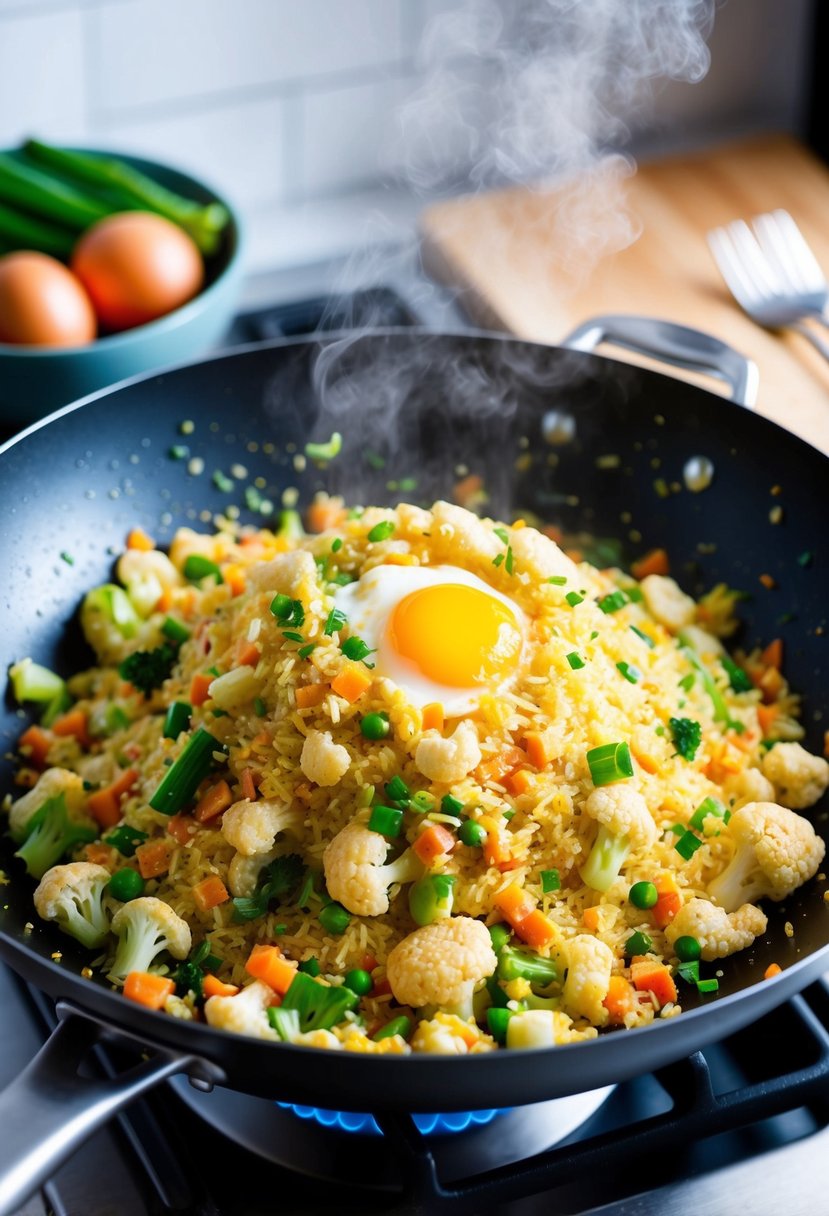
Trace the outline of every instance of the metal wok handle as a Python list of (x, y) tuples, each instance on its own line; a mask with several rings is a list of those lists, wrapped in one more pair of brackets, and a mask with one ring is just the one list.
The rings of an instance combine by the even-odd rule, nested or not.
[(606, 315), (589, 320), (570, 333), (561, 345), (568, 348), (592, 353), (601, 343), (608, 343), (659, 359), (671, 365), (708, 374), (730, 385), (732, 401), (750, 408), (755, 406), (759, 379), (757, 365), (717, 338), (691, 328), (657, 319), (623, 315)]
[(160, 1081), (184, 1070), (198, 1083), (208, 1086), (223, 1079), (220, 1071), (200, 1058), (152, 1048), (155, 1055), (113, 1079), (79, 1076), (79, 1068), (89, 1050), (102, 1040), (107, 1025), (71, 1006), (60, 1003), (57, 1011), (61, 1021), (34, 1059), (0, 1095), (0, 1216), (7, 1216), (16, 1211), (35, 1190), (93, 1132), (118, 1111)]

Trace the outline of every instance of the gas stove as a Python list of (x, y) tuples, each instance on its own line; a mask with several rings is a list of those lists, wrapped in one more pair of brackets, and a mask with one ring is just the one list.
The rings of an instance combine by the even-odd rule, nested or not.
[[(330, 1216), (330, 1212), (400, 1216), (481, 1216), (670, 1216), (674, 1213), (717, 1216), (810, 1216), (827, 1210), (829, 1190), (829, 984), (824, 980), (738, 1034), (667, 1068), (604, 1090), (516, 1109), (443, 1116), (368, 1116), (288, 1106), (218, 1088), (207, 1094), (181, 1078), (162, 1084), (93, 1136), (17, 1216), (224, 1216)], [(253, 280), (225, 345), (353, 327), (423, 324), (456, 331), (466, 325), (458, 308), (412, 266), (384, 280), (338, 289), (341, 266)], [(36, 1052), (56, 1021), (50, 1002), (0, 964), (0, 1085), (5, 1085)], [(98, 1049), (90, 1066), (111, 1075), (130, 1059), (110, 1048)]]

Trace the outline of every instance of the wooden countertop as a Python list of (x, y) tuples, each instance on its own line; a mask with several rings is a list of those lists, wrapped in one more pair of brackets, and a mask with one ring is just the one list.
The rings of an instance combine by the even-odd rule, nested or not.
[(574, 201), (568, 191), (507, 190), (436, 204), (424, 213), (421, 223), (425, 261), (431, 273), (463, 291), (462, 303), (475, 320), (532, 340), (556, 343), (583, 320), (602, 314), (618, 312), (659, 317), (695, 327), (719, 337), (756, 362), (761, 373), (757, 410), (829, 453), (829, 365), (799, 334), (771, 334), (750, 321), (731, 298), (709, 253), (704, 235), (710, 228), (781, 207), (790, 211), (829, 275), (829, 170), (801, 145), (787, 136), (773, 136), (643, 166), (624, 184), (628, 211), (642, 232), (630, 247), (600, 259), (586, 278), (579, 280), (579, 263), (563, 221)]

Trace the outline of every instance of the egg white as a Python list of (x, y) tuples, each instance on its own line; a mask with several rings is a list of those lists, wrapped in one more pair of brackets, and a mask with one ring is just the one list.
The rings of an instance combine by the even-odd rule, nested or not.
[(447, 718), (473, 712), (483, 694), (500, 691), (510, 682), (509, 677), (497, 684), (465, 688), (437, 683), (423, 675), (415, 665), (396, 653), (388, 638), (388, 628), (391, 616), (399, 602), (408, 595), (425, 587), (441, 584), (460, 584), (475, 588), (509, 608), (522, 637), (526, 636), (526, 622), (523, 612), (511, 599), (490, 586), (474, 574), (454, 566), (434, 566), (428, 567), (381, 565), (371, 570), (357, 581), (337, 589), (334, 596), (335, 606), (347, 616), (350, 634), (360, 636), (375, 652), (368, 661), (375, 663), (376, 673), (389, 679), (404, 691), (410, 702), (419, 708), (433, 702), (441, 702)]

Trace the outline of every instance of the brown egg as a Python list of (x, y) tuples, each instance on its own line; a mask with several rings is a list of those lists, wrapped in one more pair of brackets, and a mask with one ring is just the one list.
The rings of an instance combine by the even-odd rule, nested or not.
[(90, 299), (78, 279), (59, 261), (43, 253), (31, 251), (19, 251), (0, 256), (0, 342), (44, 346), (80, 346), (90, 342), (96, 337), (96, 319)]
[(97, 222), (82, 235), (73, 252), (71, 266), (89, 294), (101, 325), (111, 331), (119, 331), (149, 322), (181, 306), (197, 294), (203, 284), (204, 268), (200, 253), (191, 238), (172, 222), (154, 213), (135, 211), (115, 214)]

